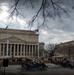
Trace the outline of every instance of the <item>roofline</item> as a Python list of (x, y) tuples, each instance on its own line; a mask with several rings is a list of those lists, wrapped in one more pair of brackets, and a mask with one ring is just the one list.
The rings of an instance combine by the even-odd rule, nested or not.
[[(33, 32), (35, 31), (29, 30), (19, 29), (15, 29), (7, 28), (6, 30), (13, 30), (20, 31), (18, 30), (22, 31)], [(0, 30), (4, 30), (6, 29), (4, 28), (0, 28)]]
[(60, 44), (65, 44), (69, 43), (74, 42), (74, 40), (70, 41), (69, 41), (62, 43), (59, 44), (62, 45)]
[(6, 32), (11, 31), (9, 32), (14, 31), (16, 34), (16, 30), (19, 34), (19, 30), (21, 33), (26, 33), (26, 35), (29, 31), (29, 34), (39, 36), (39, 34), (36, 34), (35, 31), (30, 30), (26, 30), (18, 29), (11, 29), (7, 28), (9, 29), (1, 28), (0, 29), (0, 30), (4, 31), (6, 33), (5, 29), (6, 30), (9, 30)]

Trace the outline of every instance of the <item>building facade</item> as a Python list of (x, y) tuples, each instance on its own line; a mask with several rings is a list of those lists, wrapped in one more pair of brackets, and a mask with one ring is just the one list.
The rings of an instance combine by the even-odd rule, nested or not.
[(39, 45), (39, 49), (40, 57), (45, 57), (44, 51), (46, 50), (44, 49), (45, 43), (44, 42), (40, 42)]
[(39, 50), (38, 46), (39, 48), (38, 37), (38, 33), (37, 35), (34, 31), (22, 30), (10, 29), (6, 29), (0, 28), (0, 58), (7, 57), (11, 58), (12, 57), (19, 57), (17, 58), (21, 57), (25, 58), (26, 57), (31, 58), (35, 57), (33, 58), (37, 57), (35, 58), (39, 57)]
[(58, 44), (57, 49), (55, 49), (55, 53), (57, 53), (58, 55), (58, 53), (62, 55), (70, 58), (71, 57), (73, 57), (74, 59), (74, 40), (70, 41), (64, 43)]

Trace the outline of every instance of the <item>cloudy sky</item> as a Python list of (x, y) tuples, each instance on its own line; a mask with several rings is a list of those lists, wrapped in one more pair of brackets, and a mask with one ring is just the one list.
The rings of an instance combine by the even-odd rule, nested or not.
[[(39, 41), (41, 42), (45, 42), (46, 44), (51, 43), (58, 43), (65, 42), (69, 41), (74, 40), (74, 10), (69, 7), (71, 6), (67, 6), (68, 7), (70, 11), (69, 12), (69, 16), (67, 16), (63, 14), (60, 15), (62, 15), (61, 18), (60, 18), (56, 16), (55, 19), (51, 18), (50, 17), (47, 23), (48, 25), (48, 28), (43, 27), (39, 29)], [(36, 12), (39, 6), (40, 1), (38, 4), (38, 7), (37, 4), (34, 10), (33, 10), (29, 8), (30, 5), (26, 7), (24, 12), (23, 6), (19, 5), (21, 6), (20, 8), (22, 12), (23, 10), (22, 14), (25, 14), (22, 16), (27, 17), (23, 19), (21, 16), (16, 17), (14, 14), (13, 18), (11, 18), (9, 17), (10, 13), (10, 12), (12, 9), (10, 11), (10, 7), (8, 6), (12, 6), (14, 4), (13, 0), (6, 0), (8, 1), (4, 0), (2, 0), (4, 1), (0, 3), (0, 28), (5, 28), (8, 24), (9, 26), (9, 28), (18, 29), (22, 29), (26, 30), (30, 29), (26, 26), (28, 26), (27, 21), (29, 21)], [(64, 8), (66, 7), (67, 3), (64, 2), (62, 5), (63, 9)], [(36, 25), (32, 27), (32, 30), (36, 29), (37, 27)], [(72, 5), (72, 2), (68, 2), (71, 3), (68, 5)], [(71, 0), (67, 0), (69, 1)], [(41, 19), (40, 20), (41, 22)]]

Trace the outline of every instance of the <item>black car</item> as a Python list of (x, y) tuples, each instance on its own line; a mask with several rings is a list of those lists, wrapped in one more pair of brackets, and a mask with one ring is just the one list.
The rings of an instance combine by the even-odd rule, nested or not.
[(73, 68), (74, 66), (74, 65), (71, 61), (67, 60), (64, 62), (62, 62), (62, 64), (64, 67), (68, 67)]
[(32, 70), (36, 69), (41, 70), (47, 70), (48, 65), (47, 67), (44, 63), (38, 62), (29, 62), (27, 63), (22, 63), (22, 68), (26, 70)]

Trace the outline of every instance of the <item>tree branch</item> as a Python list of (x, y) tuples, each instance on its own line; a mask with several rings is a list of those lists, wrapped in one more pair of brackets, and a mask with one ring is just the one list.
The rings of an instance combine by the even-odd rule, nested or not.
[[(50, 0), (42, 0), (41, 3), (41, 4), (38, 10), (34, 16), (33, 14), (33, 16), (29, 22), (28, 21), (29, 26), (28, 24), (29, 27), (33, 27), (33, 25), (37, 18), (41, 18), (42, 16), (42, 24), (41, 22), (39, 26), (44, 26), (45, 25), (46, 27), (47, 23), (47, 18), (50, 17), (48, 18), (53, 17), (54, 14), (54, 17), (57, 15), (60, 17), (61, 17), (59, 9), (60, 10), (61, 10), (68, 15), (68, 12), (58, 4), (58, 1), (60, 0), (55, 1), (55, 2), (52, 0), (48, 1)], [(19, 12), (18, 8), (18, 4), (19, 4), (21, 0), (15, 0), (15, 2), (13, 6), (11, 6), (12, 11), (10, 17), (13, 17), (13, 15), (19, 15), (23, 17), (24, 19), (25, 17), (24, 18), (22, 12)], [(24, 2), (24, 6), (27, 2), (31, 4), (32, 8), (34, 8), (34, 1), (36, 0), (24, 0), (23, 4)], [(51, 4), (51, 5), (50, 6), (50, 4)], [(53, 12), (54, 10), (54, 13)], [(40, 13), (41, 13), (41, 14), (40, 15)]]

